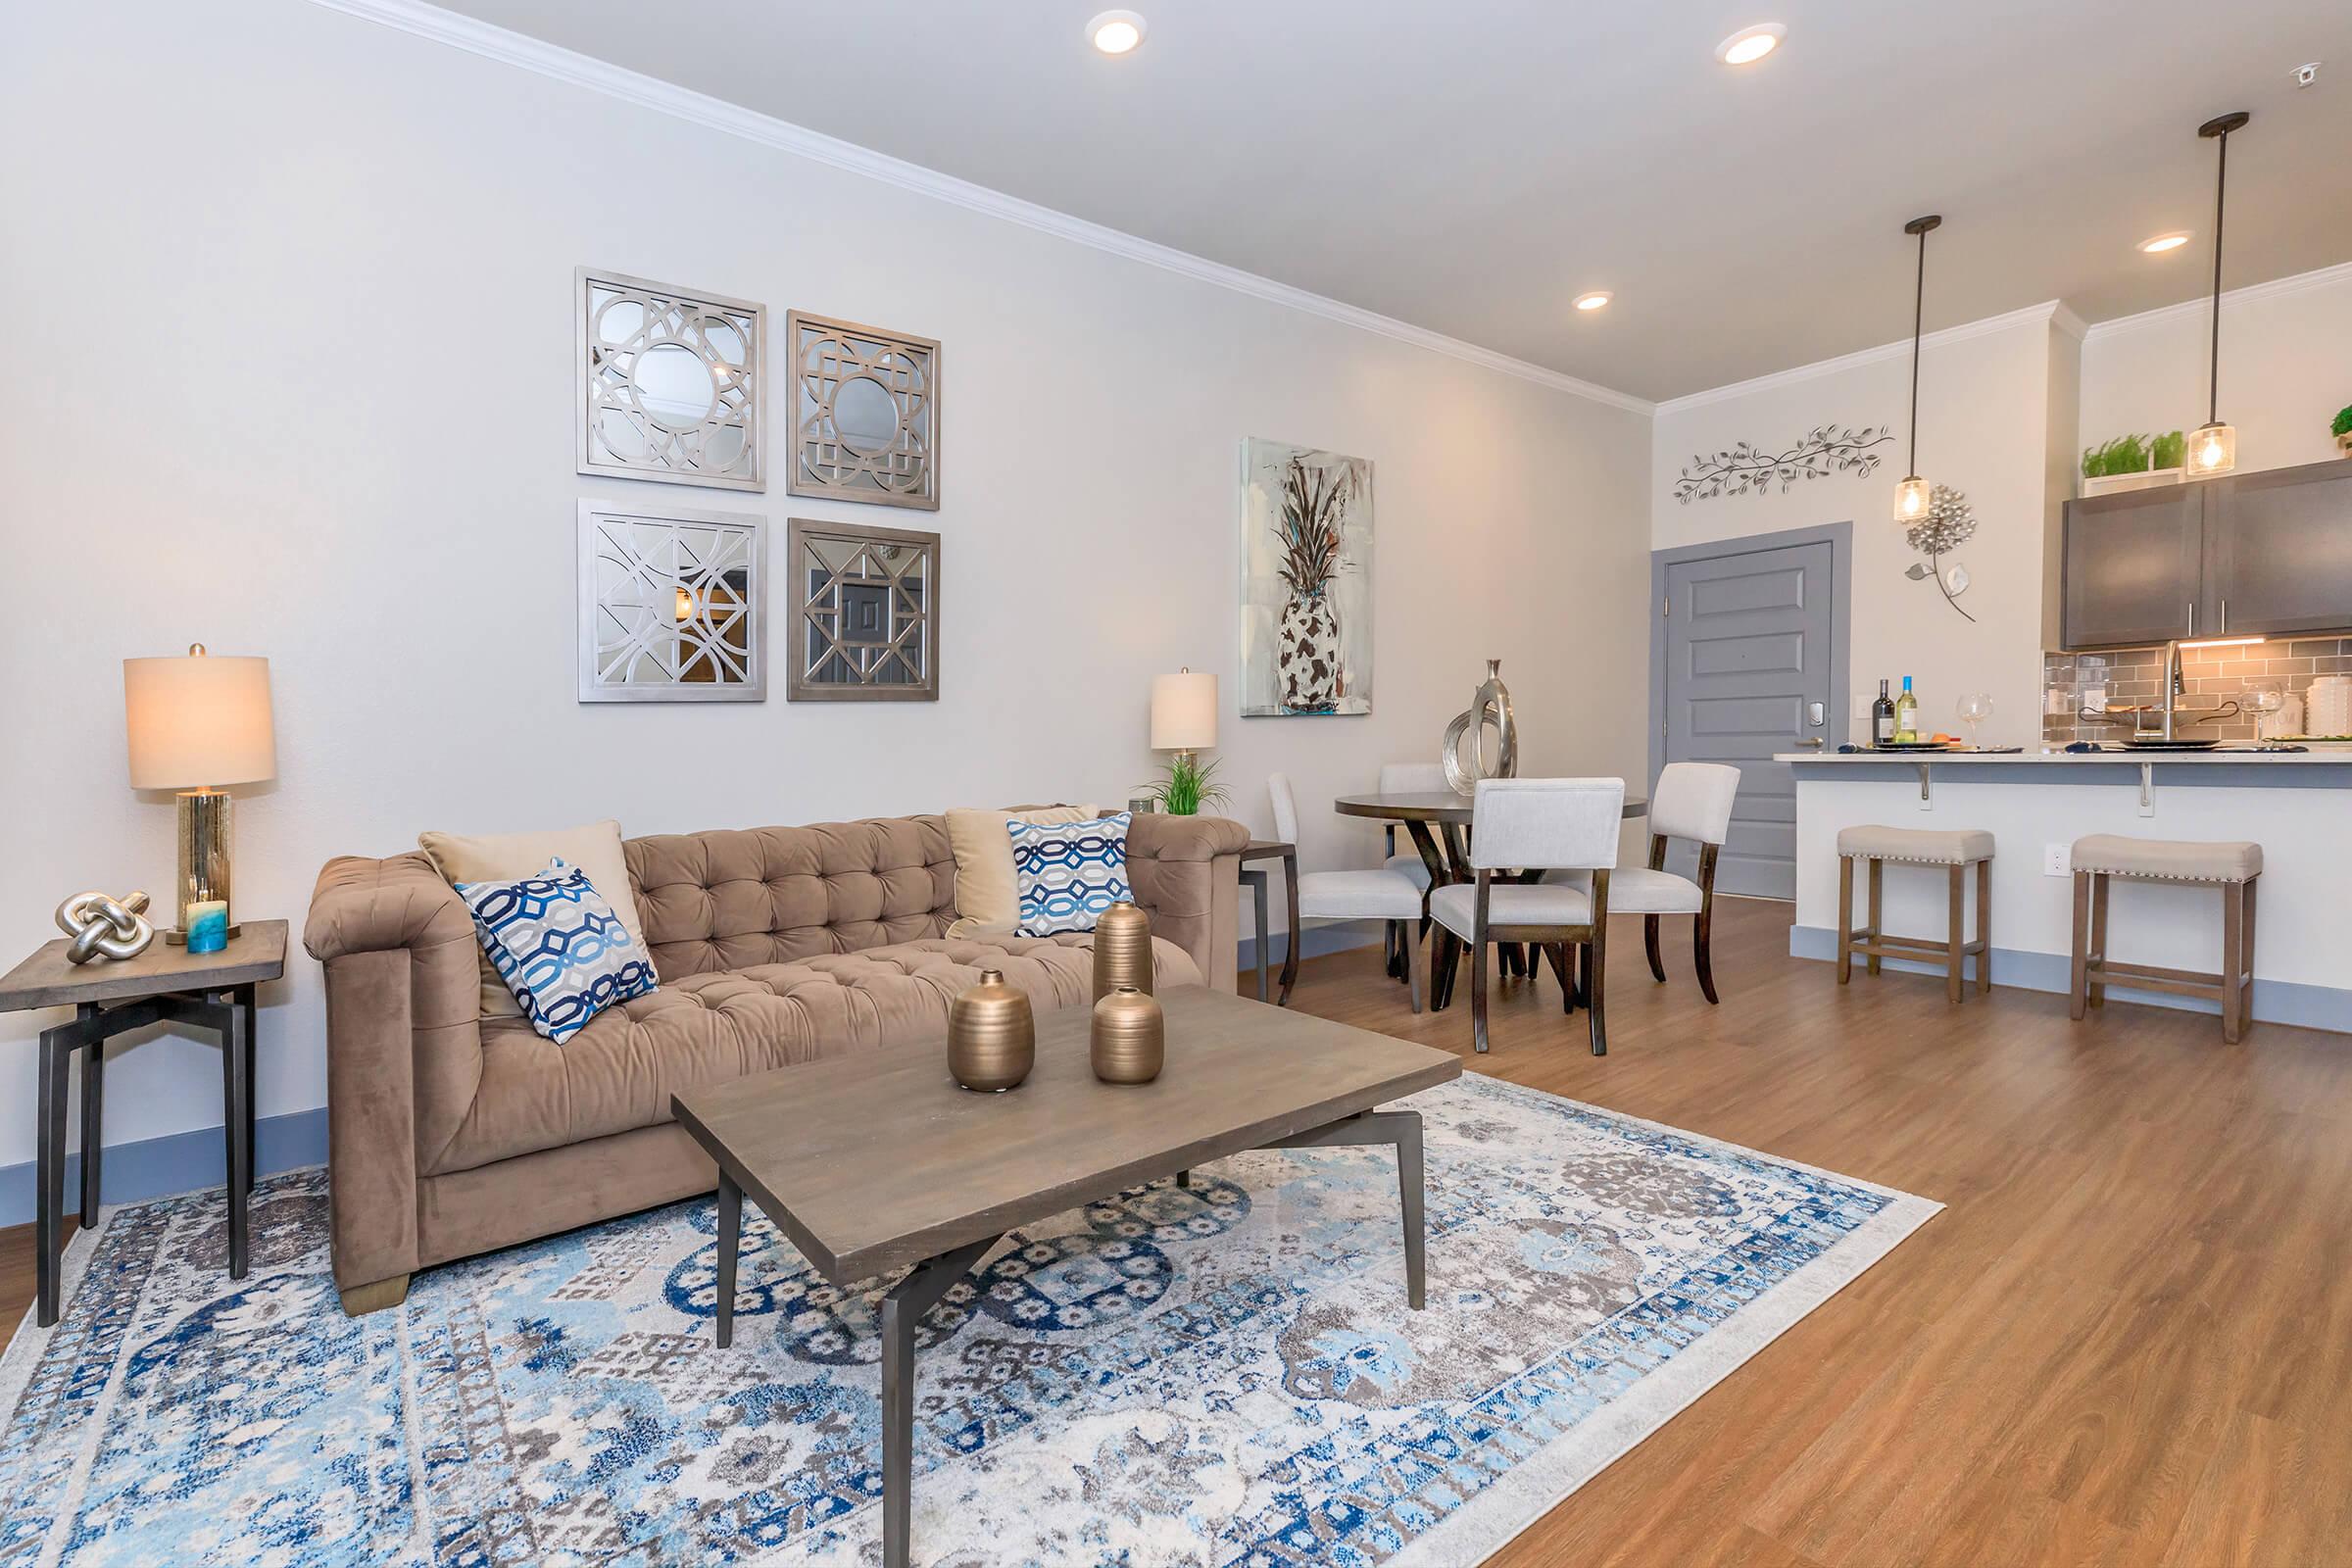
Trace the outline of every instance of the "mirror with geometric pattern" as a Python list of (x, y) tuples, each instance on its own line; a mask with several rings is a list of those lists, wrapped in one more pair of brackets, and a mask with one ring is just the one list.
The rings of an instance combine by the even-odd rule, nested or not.
[(939, 342), (793, 311), (786, 324), (795, 387), (796, 437), (787, 486), (792, 495), (857, 501), (934, 511), (938, 509)]
[(577, 467), (582, 472), (757, 491), (765, 489), (760, 385), (764, 370), (764, 309), (757, 304), (615, 273), (576, 269)]
[(938, 699), (939, 534), (797, 518), (788, 520), (787, 572), (794, 608), (788, 634), (787, 701), (930, 701)]
[(631, 511), (605, 503), (581, 502), (578, 537), (579, 607), (578, 700), (584, 703), (762, 701), (765, 695), (763, 523), (758, 516), (667, 511)]

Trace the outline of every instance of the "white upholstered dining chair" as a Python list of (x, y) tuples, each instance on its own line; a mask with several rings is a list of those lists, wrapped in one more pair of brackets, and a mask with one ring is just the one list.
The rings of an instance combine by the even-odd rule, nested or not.
[[(1654, 978), (1662, 984), (1666, 978), (1660, 947), (1660, 919), (1668, 915), (1692, 916), (1694, 969), (1703, 995), (1711, 1004), (1720, 1002), (1711, 972), (1711, 912), (1718, 855), (1726, 841), (1740, 775), (1739, 767), (1717, 763), (1680, 762), (1667, 764), (1659, 775), (1648, 811), (1651, 832), (1647, 867), (1616, 870), (1609, 893), (1611, 912), (1643, 914), (1645, 956)], [(1664, 869), (1668, 842), (1683, 838), (1697, 845), (1696, 880)], [(1545, 880), (1584, 884), (1584, 872), (1548, 872)]]
[[(1606, 925), (1625, 792), (1622, 778), (1490, 779), (1477, 782), (1468, 857), (1475, 882), (1439, 887), (1429, 895), (1430, 915), (1445, 934), (1433, 945), (1432, 969), (1440, 973), (1456, 960), (1462, 944), (1470, 946), (1474, 1045), (1481, 1054), (1489, 1049), (1486, 944), (1532, 943), (1547, 949), (1571, 1007), (1579, 986), (1568, 974), (1568, 950), (1580, 947), (1592, 1051), (1596, 1056), (1606, 1053), (1603, 996)], [(1497, 871), (1585, 872), (1581, 879), (1497, 882)]]
[[(1402, 874), (1384, 868), (1352, 870), (1303, 871), (1298, 878), (1297, 897), (1299, 919), (1367, 919), (1417, 922), (1423, 913), (1423, 891)], [(1298, 841), (1298, 819), (1295, 796), (1286, 774), (1274, 773), (1268, 781), (1277, 838), (1296, 845)], [(1412, 1011), (1421, 1011), (1426, 965), (1418, 956), (1422, 945), (1407, 941), (1405, 957)]]

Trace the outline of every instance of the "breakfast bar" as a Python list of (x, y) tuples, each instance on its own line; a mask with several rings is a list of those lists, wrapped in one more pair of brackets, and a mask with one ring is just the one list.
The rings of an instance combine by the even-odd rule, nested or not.
[[(2266, 751), (2249, 748), (2173, 754), (1953, 752), (1901, 756), (1866, 752), (1784, 754), (1796, 781), (1796, 913), (1789, 944), (1793, 956), (1832, 960), (1837, 945), (1839, 830), (1862, 825), (1986, 830), (1995, 838), (1988, 884), (1996, 914), (1995, 983), (2063, 994), (2068, 990), (2073, 888), (2068, 853), (2077, 839), (2093, 833), (2180, 841), (2253, 840), (2264, 850), (2262, 931), (2253, 968), (2252, 1018), (2352, 1032), (2352, 961), (2347, 958), (2344, 895), (2352, 885), (2352, 750)], [(2117, 956), (2148, 964), (2212, 968), (2222, 920), (2212, 898), (2189, 886), (2118, 882), (2113, 891)], [(1886, 879), (1886, 921), (1890, 930), (1939, 932), (1947, 919), (1941, 878), (1890, 876)], [(2213, 1004), (2115, 985), (2114, 999), (2211, 1008)], [(1928, 969), (1935, 965), (1888, 959), (1890, 967)]]

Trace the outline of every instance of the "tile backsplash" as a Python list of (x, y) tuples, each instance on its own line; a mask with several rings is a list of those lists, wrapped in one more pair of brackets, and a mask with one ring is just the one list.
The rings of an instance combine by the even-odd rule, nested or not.
[[(2277, 680), (2287, 693), (2302, 694), (2317, 674), (2352, 674), (2352, 638), (2306, 638), (2238, 646), (2194, 649), (2183, 651), (2184, 695), (2179, 700), (2180, 710), (2190, 716), (2220, 708), (2257, 679)], [(2135, 704), (2161, 701), (2165, 651), (2160, 647), (2141, 650), (2118, 650), (2099, 655), (2045, 654), (2045, 691), (2062, 685), (2076, 691), (2094, 683), (2084, 665), (2093, 658), (2106, 660), (2103, 679), (2109, 704)], [(2082, 723), (2070, 711), (2042, 714), (2042, 744), (2059, 747), (2079, 740), (2120, 742), (2128, 728), (2125, 722)], [(2256, 739), (2256, 715), (2249, 710), (2235, 717), (2197, 725), (2190, 733), (2231, 742)]]

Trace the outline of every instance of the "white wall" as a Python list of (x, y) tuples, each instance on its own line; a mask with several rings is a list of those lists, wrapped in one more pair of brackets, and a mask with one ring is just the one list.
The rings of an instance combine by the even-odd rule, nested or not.
[[(1265, 775), (1289, 771), (1304, 805), (1307, 864), (1372, 863), (1378, 833), (1314, 804), (1371, 784), (1383, 760), (1434, 758), (1441, 730), (1499, 656), (1523, 721), (1527, 771), (1642, 772), (1648, 423), (1646, 418), (983, 216), (294, 0), (184, 7), (139, 0), (18, 15), (0, 111), (0, 287), (19, 307), (14, 376), (0, 389), (7, 714), (1, 951), (29, 951), (67, 891), (169, 885), (172, 808), (125, 787), (119, 660), (207, 644), (272, 659), (281, 776), (239, 802), (238, 910), (301, 921), (318, 867), (333, 854), (399, 852), (428, 826), (490, 832), (616, 815), (631, 833), (817, 820), (1039, 798), (1121, 800), (1155, 764), (1144, 742), (1149, 676), (1184, 663), (1225, 672), (1223, 758), (1240, 815), (1266, 830)], [(891, 510), (576, 477), (572, 470), (571, 269), (584, 262), (757, 300), (868, 320), (944, 339), (943, 532), (944, 698), (934, 705), (579, 706), (573, 700), (573, 527), (582, 495), (763, 515), (804, 514), (906, 523)], [(1235, 719), (1238, 443), (1254, 433), (1371, 457), (1378, 494), (1376, 713), (1365, 719)], [(109, 1144), (218, 1123), (218, 1054), (170, 1039), (136, 1046), (109, 1077)], [(263, 1001), (260, 1110), (271, 1116), (323, 1102), (321, 978), (301, 956)], [(53, 1014), (0, 1019), (0, 1166), (32, 1155), (33, 1031)]]
[[(1989, 691), (1996, 710), (1983, 731), (1987, 744), (2037, 740), (2049, 416), (2054, 364), (2071, 357), (2073, 343), (2044, 313), (2026, 313), (1993, 330), (1965, 330), (1929, 341), (1921, 360), (1918, 463), (1924, 475), (1962, 490), (1974, 506), (1979, 532), (1947, 560), (1966, 564), (1974, 580), (1959, 602), (1977, 620), (1962, 619), (1931, 583), (1904, 578), (1905, 566), (1922, 560), (1890, 518), (1894, 486), (1906, 471), (1906, 423), (1911, 371), (1908, 352), (1661, 405), (1653, 432), (1652, 543), (1661, 550), (1849, 519), (1855, 525), (1849, 705), (1881, 679), (1913, 675), (1924, 723), (1958, 732), (1952, 705), (1966, 690)], [(1836, 474), (1754, 495), (1677, 502), (1674, 483), (1695, 455), (1710, 457), (1744, 440), (1777, 453), (1822, 424), (1893, 427), (1879, 469), (1867, 475)], [(1848, 721), (1867, 723), (1867, 697)]]
[[(2331, 460), (2338, 456), (2329, 427), (2335, 414), (2352, 403), (2352, 263), (2224, 296), (2219, 413), (2238, 430), (2238, 468), (2265, 469)], [(2084, 337), (2079, 449), (2127, 433), (2192, 429), (2207, 418), (2211, 306), (2199, 303), (2096, 325)]]

